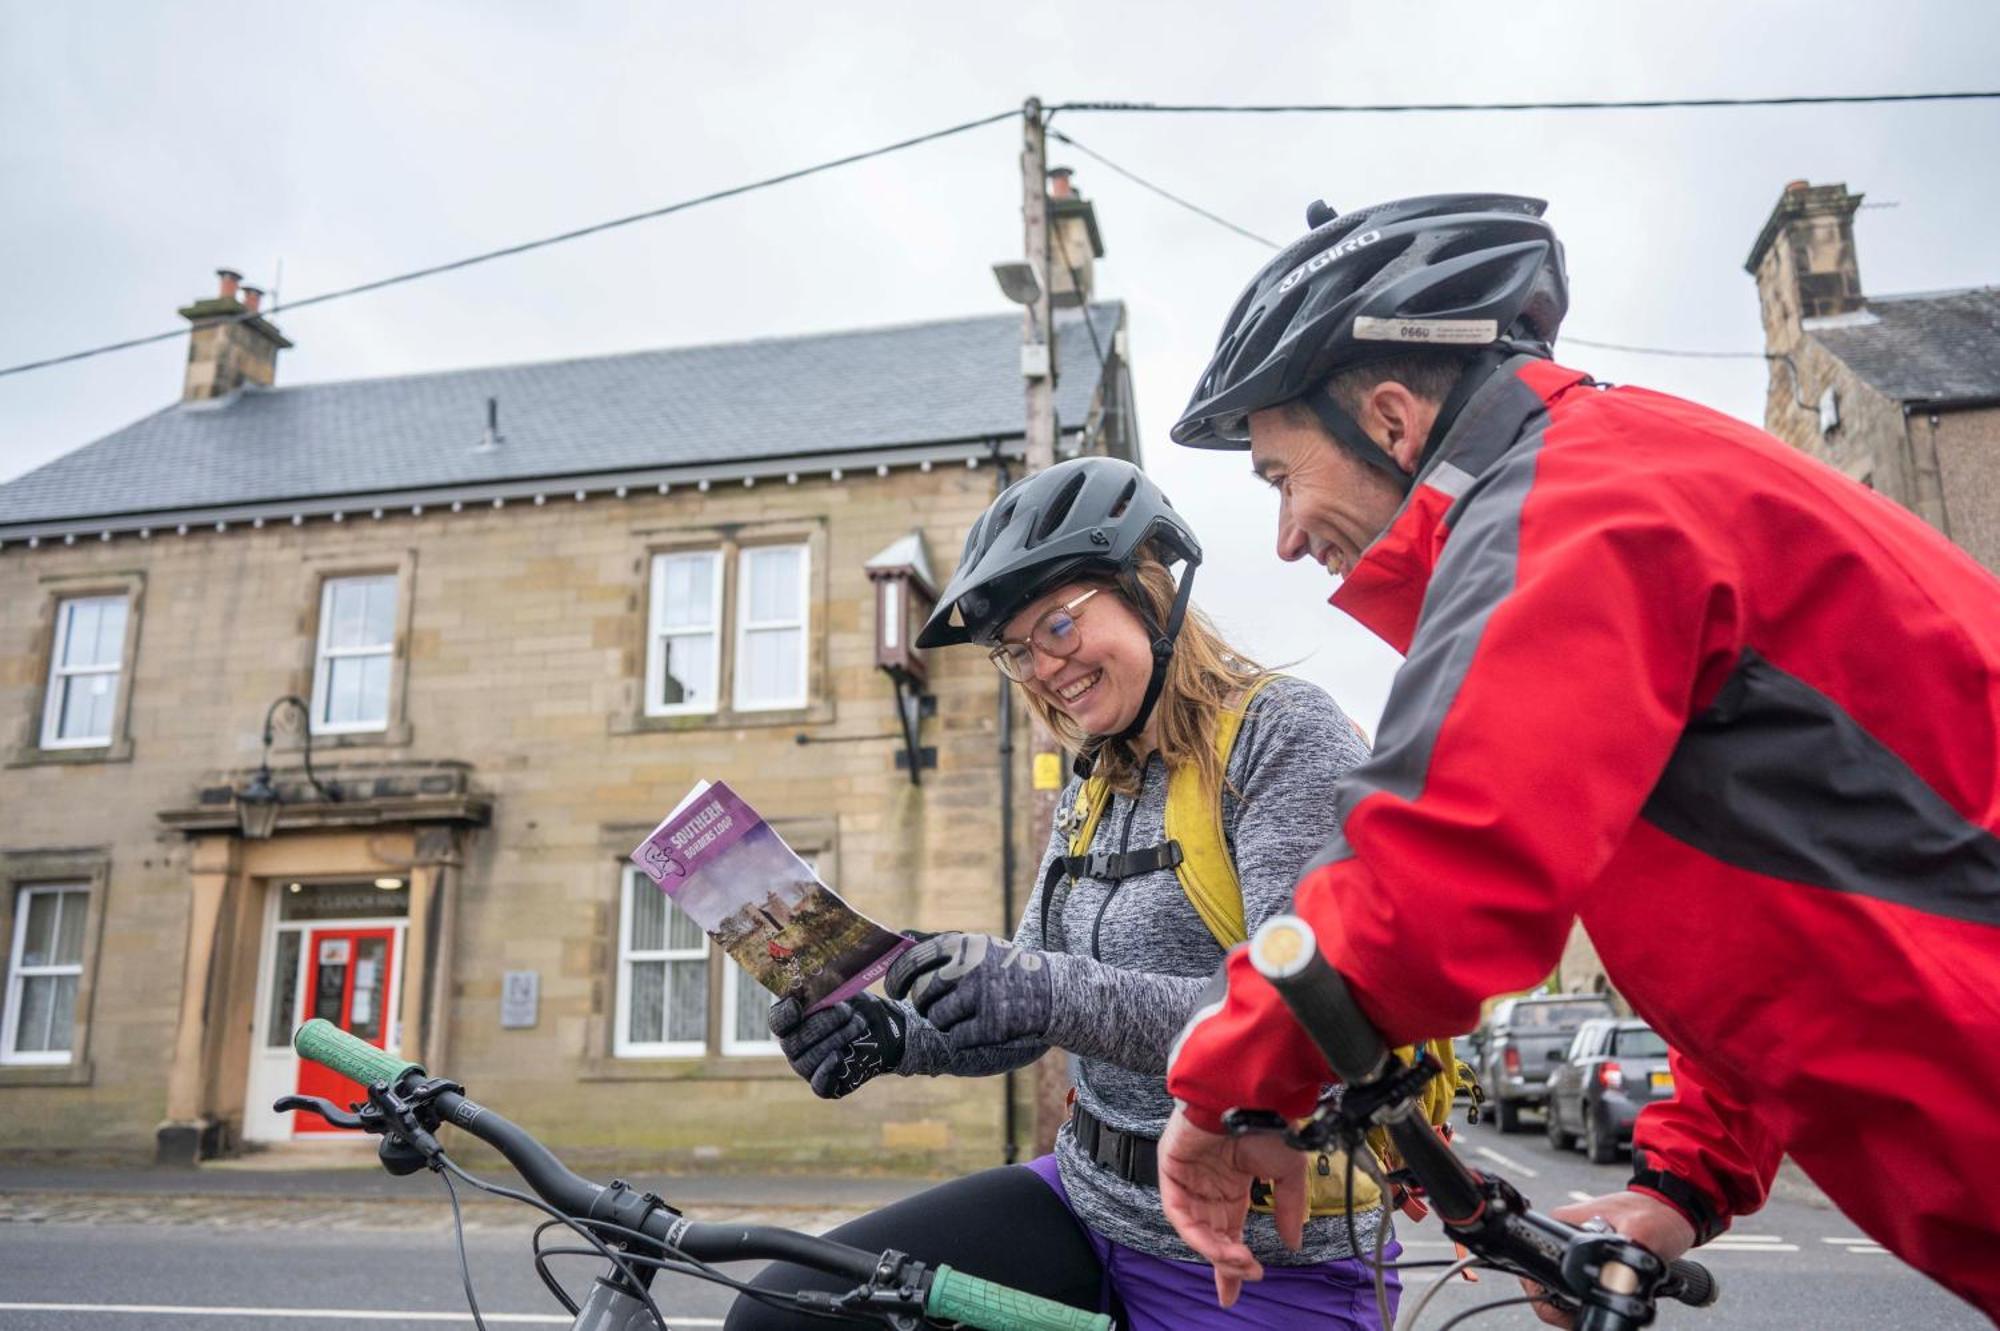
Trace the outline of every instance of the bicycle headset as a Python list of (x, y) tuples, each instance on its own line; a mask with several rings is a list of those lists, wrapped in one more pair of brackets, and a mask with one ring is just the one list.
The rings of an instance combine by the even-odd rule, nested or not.
[[(1157, 485), (1132, 462), (1090, 455), (1058, 463), (1008, 486), (972, 526), (957, 568), (915, 641), (921, 649), (971, 642), (994, 644), (1006, 624), (1037, 598), (1069, 581), (1107, 577), (1117, 586), (1140, 619), (1151, 641), (1152, 669), (1142, 704), (1132, 722), (1122, 732), (1098, 743), (1129, 742), (1143, 730), (1162, 691), (1202, 555), (1199, 541)], [(1166, 623), (1158, 624), (1133, 570), (1148, 542), (1167, 563), (1186, 562)], [(1087, 776), (1095, 751), (1078, 756), (1077, 772)]]
[(1388, 202), (1342, 216), (1320, 200), (1307, 207), (1308, 233), (1276, 255), (1247, 285), (1226, 321), (1215, 352), (1170, 436), (1190, 447), (1241, 449), (1249, 447), (1248, 418), (1253, 412), (1295, 401), (1310, 409), (1337, 443), (1365, 464), (1385, 472), (1405, 494), (1414, 483), (1327, 389), (1331, 376), (1421, 348), (1463, 353), (1468, 361), (1437, 416), (1417, 461), (1419, 474), (1473, 392), (1512, 354), (1548, 355), (1568, 305), (1562, 244), (1542, 217), (1546, 201), (1514, 195), (1461, 193), (1424, 196)]

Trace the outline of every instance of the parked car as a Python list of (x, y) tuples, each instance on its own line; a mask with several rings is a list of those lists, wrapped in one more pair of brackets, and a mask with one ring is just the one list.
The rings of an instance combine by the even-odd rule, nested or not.
[(1539, 1108), (1545, 1103), (1547, 1082), (1553, 1068), (1562, 1061), (1580, 1025), (1590, 1019), (1616, 1017), (1610, 1001), (1603, 996), (1557, 994), (1503, 999), (1493, 1008), (1479, 1035), (1479, 1078), (1494, 1117), (1503, 1134), (1522, 1131), (1521, 1114), (1524, 1109)]
[(1614, 1163), (1622, 1148), (1631, 1144), (1634, 1120), (1649, 1101), (1669, 1097), (1675, 1088), (1665, 1040), (1642, 1021), (1635, 1019), (1588, 1020), (1578, 1028), (1565, 1059), (1550, 1078), (1546, 1113), (1548, 1141), (1559, 1149), (1569, 1149), (1580, 1136), (1585, 1154), (1596, 1164)]

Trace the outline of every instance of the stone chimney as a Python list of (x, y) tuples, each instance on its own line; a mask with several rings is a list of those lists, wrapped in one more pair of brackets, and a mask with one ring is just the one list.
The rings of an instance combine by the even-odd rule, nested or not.
[(182, 401), (195, 401), (224, 397), (248, 383), (268, 387), (274, 383), (277, 352), (293, 345), (258, 312), (263, 293), (259, 288), (243, 285), (239, 272), (218, 269), (219, 293), (178, 310), (192, 325)]
[(1070, 167), (1057, 167), (1049, 171), (1050, 278), (1052, 303), (1057, 307), (1076, 307), (1088, 301), (1094, 292), (1093, 262), (1105, 253), (1093, 205), (1074, 189)]
[(1798, 340), (1800, 320), (1853, 313), (1865, 307), (1853, 234), (1853, 217), (1864, 196), (1849, 193), (1844, 183), (1818, 186), (1796, 179), (1788, 184), (1759, 234), (1744, 268), (1756, 281), (1769, 346), (1783, 348)]

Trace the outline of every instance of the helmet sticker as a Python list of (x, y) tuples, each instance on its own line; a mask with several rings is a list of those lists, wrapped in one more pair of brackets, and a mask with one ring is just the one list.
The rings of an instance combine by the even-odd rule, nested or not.
[(1317, 272), (1338, 259), (1373, 244), (1381, 238), (1381, 232), (1377, 229), (1372, 229), (1346, 239), (1314, 256), (1290, 272), (1281, 280), (1276, 289), (1280, 293), (1287, 291), (1302, 279)]
[(1358, 315), (1354, 321), (1352, 335), (1356, 341), (1382, 341), (1445, 345), (1486, 345), (1499, 338), (1498, 322), (1491, 319), (1388, 319)]

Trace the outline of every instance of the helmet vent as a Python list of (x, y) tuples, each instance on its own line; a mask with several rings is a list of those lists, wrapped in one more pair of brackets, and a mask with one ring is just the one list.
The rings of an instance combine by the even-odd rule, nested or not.
[(1080, 470), (1054, 495), (1039, 517), (1026, 543), (1030, 546), (1039, 544), (1058, 531), (1070, 514), (1087, 480), (1087, 475)]
[(1105, 521), (1115, 521), (1123, 517), (1138, 489), (1138, 482), (1135, 477), (1127, 483), (1106, 517)]

